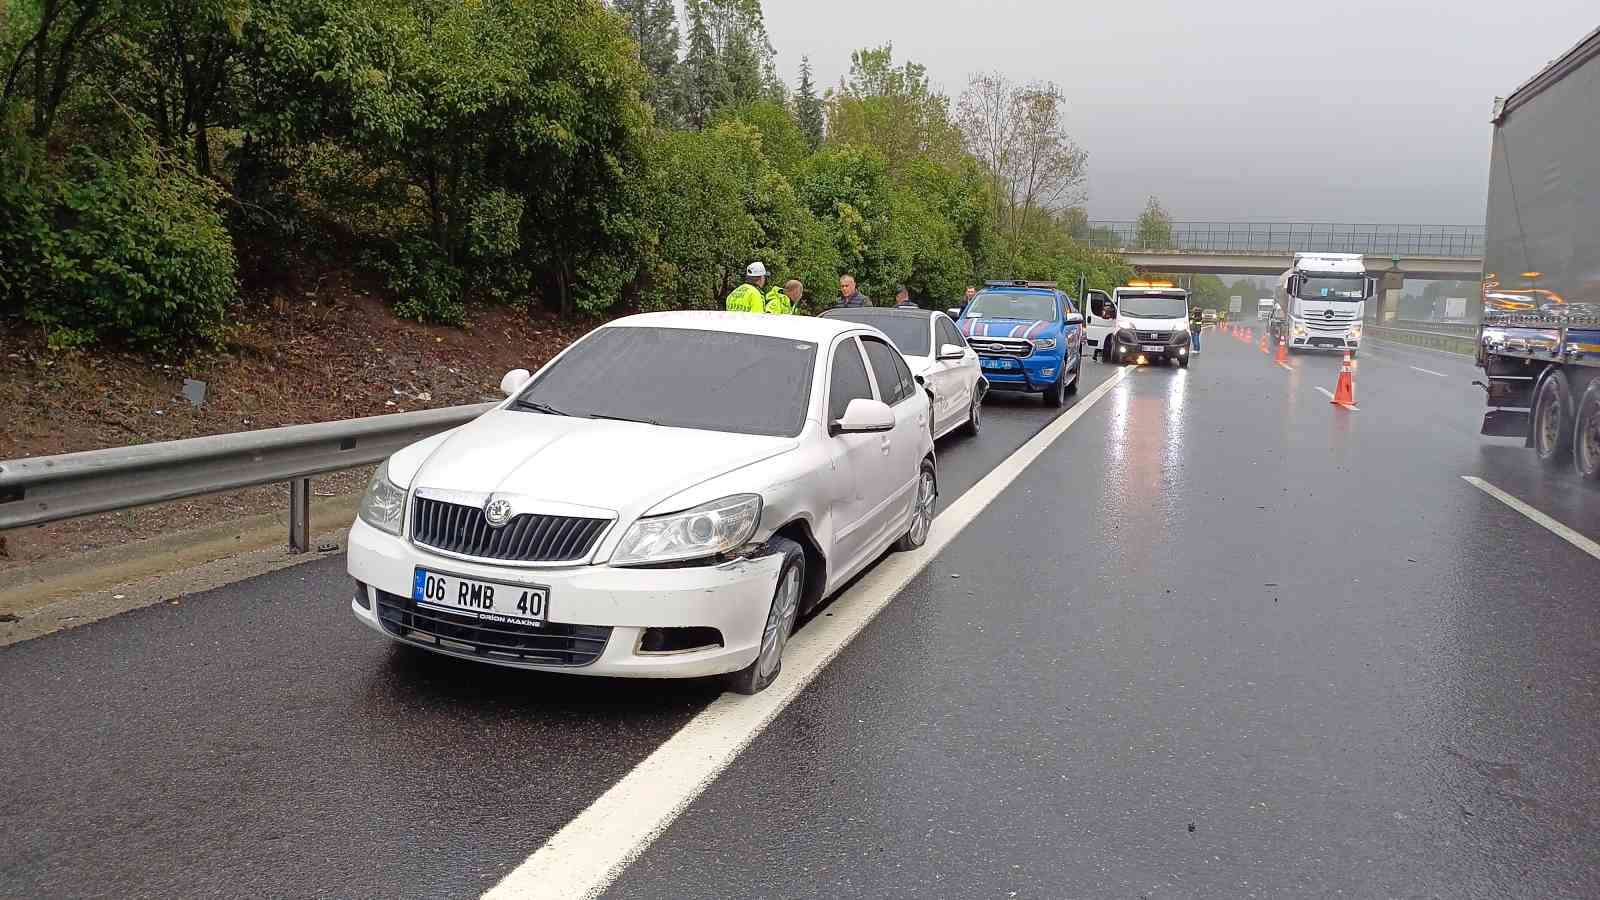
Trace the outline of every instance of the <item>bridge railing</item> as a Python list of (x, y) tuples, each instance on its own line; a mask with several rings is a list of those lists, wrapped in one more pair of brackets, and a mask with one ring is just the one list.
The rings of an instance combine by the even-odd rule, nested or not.
[(1141, 236), (1138, 223), (1125, 221), (1091, 221), (1079, 237), (1099, 249), (1228, 253), (1337, 252), (1389, 256), (1427, 256), (1461, 258), (1482, 257), (1484, 248), (1484, 228), (1478, 226), (1400, 225), (1340, 223), (1269, 223), (1171, 222), (1170, 236)]

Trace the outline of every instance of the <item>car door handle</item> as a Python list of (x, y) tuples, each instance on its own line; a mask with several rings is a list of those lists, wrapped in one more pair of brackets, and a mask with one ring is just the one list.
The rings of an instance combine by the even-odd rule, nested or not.
[(889, 455), (891, 451), (891, 447), (892, 443), (890, 437), (884, 437), (881, 441), (880, 447), (881, 451), (884, 455)]

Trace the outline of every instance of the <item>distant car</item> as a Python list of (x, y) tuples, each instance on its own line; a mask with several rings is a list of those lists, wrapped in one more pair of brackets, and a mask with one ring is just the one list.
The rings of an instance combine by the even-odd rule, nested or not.
[(1216, 309), (1208, 308), (1202, 311), (1202, 322), (1206, 324), (1216, 324), (1218, 321), (1218, 313)]
[(773, 682), (796, 617), (850, 580), (890, 548), (921, 547), (932, 522), (937, 485), (927, 399), (901, 355), (878, 331), (841, 319), (678, 311), (634, 316), (608, 323), (576, 342), (533, 375), (521, 369), (507, 373), (501, 385), (508, 399), (468, 424), (393, 453), (374, 475), (349, 536), (348, 571), (355, 581), (351, 610), (359, 620), (394, 641), (433, 652), (503, 666), (614, 676), (691, 677), (725, 674), (733, 690), (752, 694)]
[(991, 281), (959, 313), (958, 329), (979, 356), (982, 371), (992, 390), (1041, 393), (1048, 404), (1060, 407), (1078, 390), (1085, 337), (1084, 320), (1071, 298), (1050, 282)]
[(900, 351), (912, 373), (928, 392), (933, 410), (933, 435), (937, 439), (959, 428), (974, 436), (981, 430), (981, 406), (989, 383), (981, 372), (978, 353), (970, 348), (950, 317), (941, 312), (909, 308), (834, 308), (821, 314), (823, 318), (839, 319), (875, 327), (889, 337)]

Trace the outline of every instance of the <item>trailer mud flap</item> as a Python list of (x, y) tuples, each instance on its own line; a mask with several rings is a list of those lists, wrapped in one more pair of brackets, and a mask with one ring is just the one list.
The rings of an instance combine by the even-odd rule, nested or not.
[(1530, 414), (1529, 410), (1507, 409), (1495, 409), (1485, 413), (1480, 432), (1483, 436), (1529, 438)]

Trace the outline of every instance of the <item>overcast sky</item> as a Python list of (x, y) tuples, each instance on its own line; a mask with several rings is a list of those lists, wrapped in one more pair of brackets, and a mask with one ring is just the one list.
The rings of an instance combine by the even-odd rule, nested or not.
[(1081, 4), (1047, 0), (932, 0), (765, 0), (764, 11), (782, 75), (793, 85), (802, 55), (810, 55), (819, 82), (832, 86), (848, 71), (850, 50), (892, 41), (897, 58), (919, 61), (954, 100), (974, 70), (998, 69), (1019, 80), (1053, 80), (1064, 88), (1071, 134), (1089, 153), (1089, 215), (1099, 219), (1133, 219), (1149, 194), (1158, 195), (1177, 220), (1338, 222), (1483, 225), (1492, 98), (1509, 92), (1600, 24), (1600, 4), (1593, 0), (1351, 0), (1310, 3), (1282, 0), (1159, 0)]

